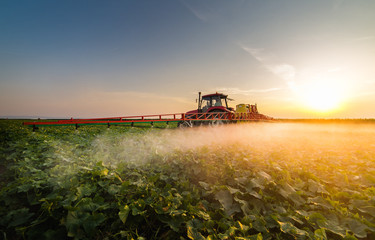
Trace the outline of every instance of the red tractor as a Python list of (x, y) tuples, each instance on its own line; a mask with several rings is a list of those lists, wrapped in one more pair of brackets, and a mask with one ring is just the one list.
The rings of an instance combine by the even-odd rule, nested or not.
[(177, 125), (182, 128), (203, 125), (218, 125), (228, 123), (235, 123), (239, 121), (252, 121), (267, 120), (271, 120), (272, 118), (259, 113), (257, 109), (257, 105), (243, 104), (238, 104), (235, 112), (233, 108), (228, 107), (228, 101), (232, 100), (226, 95), (221, 93), (217, 93), (201, 96), (201, 92), (199, 92), (198, 107), (196, 110), (189, 111), (184, 114), (182, 118), (183, 120)]
[(201, 96), (201, 92), (199, 92), (198, 107), (196, 110), (189, 111), (185, 113), (185, 120), (178, 125), (181, 127), (191, 127), (194, 125), (216, 125), (225, 123), (229, 122), (229, 115), (234, 114), (234, 109), (228, 106), (228, 101), (232, 100), (225, 95), (221, 93), (217, 93)]
[(201, 92), (199, 92), (198, 107), (198, 109), (187, 112), (186, 114), (204, 113), (217, 112), (234, 112), (234, 109), (228, 106), (227, 100), (233, 100), (226, 97), (228, 96), (221, 93), (217, 93), (205, 95), (201, 97)]

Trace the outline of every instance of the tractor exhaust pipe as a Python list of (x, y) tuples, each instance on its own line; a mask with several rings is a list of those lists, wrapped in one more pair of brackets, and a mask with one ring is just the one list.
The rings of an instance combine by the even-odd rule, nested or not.
[(199, 92), (198, 105), (198, 112), (201, 112), (201, 92)]

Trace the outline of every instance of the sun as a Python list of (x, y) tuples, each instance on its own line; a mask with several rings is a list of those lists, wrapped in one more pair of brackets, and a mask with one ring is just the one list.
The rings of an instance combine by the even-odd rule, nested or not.
[(337, 82), (333, 81), (325, 81), (315, 81), (305, 85), (301, 87), (298, 91), (302, 102), (305, 107), (311, 110), (318, 112), (324, 113), (333, 111), (339, 109), (344, 99), (344, 93), (342, 87)]

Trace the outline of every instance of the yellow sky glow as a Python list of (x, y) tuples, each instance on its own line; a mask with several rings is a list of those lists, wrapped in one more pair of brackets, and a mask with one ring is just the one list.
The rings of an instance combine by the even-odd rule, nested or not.
[(297, 94), (301, 105), (307, 110), (312, 111), (318, 113), (327, 113), (337, 111), (343, 108), (345, 108), (344, 103), (348, 101), (352, 97), (350, 93), (350, 89), (352, 88), (353, 84), (345, 77), (344, 73), (337, 70), (333, 71), (329, 71), (323, 74), (318, 74), (306, 79), (305, 82), (294, 88), (294, 90)]

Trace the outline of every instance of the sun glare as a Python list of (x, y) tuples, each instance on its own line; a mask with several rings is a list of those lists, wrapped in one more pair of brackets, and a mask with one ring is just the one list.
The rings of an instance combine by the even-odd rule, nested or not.
[(303, 104), (308, 108), (314, 111), (323, 113), (333, 111), (338, 109), (342, 103), (344, 99), (345, 95), (343, 90), (343, 86), (334, 81), (315, 81), (311, 83), (306, 85), (299, 89), (299, 93), (302, 99)]
[(328, 86), (324, 84), (318, 84), (305, 91), (305, 96), (304, 96), (306, 104), (311, 108), (318, 111), (325, 112), (332, 110), (333, 110), (338, 107), (339, 104), (341, 100), (341, 97), (337, 90), (334, 87)]

